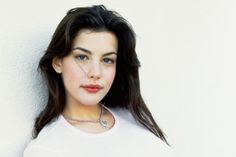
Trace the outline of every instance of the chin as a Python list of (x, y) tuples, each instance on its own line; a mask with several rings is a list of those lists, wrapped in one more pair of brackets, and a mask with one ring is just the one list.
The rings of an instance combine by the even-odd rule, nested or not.
[(93, 106), (97, 105), (100, 101), (101, 100), (86, 100), (84, 101), (80, 101), (81, 103), (82, 104), (86, 106)]
[(86, 93), (81, 93), (78, 95), (74, 97), (78, 103), (82, 104), (86, 106), (94, 106), (98, 104), (105, 96), (107, 92), (105, 91), (101, 91), (100, 93), (92, 94), (88, 93), (90, 94)]
[(103, 92), (102, 94), (95, 96), (96, 95), (92, 96), (90, 95), (85, 95), (81, 98), (88, 98), (86, 99), (81, 100), (83, 99), (81, 99), (80, 102), (85, 105), (97, 105), (105, 96), (105, 95)]

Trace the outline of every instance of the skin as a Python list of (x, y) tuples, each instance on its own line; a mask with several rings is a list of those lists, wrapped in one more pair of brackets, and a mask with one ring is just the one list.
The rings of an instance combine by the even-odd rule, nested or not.
[[(99, 102), (107, 94), (111, 87), (115, 77), (116, 71), (116, 60), (117, 56), (118, 42), (116, 36), (112, 32), (106, 31), (95, 32), (87, 29), (83, 29), (78, 32), (73, 42), (72, 46), (72, 50), (69, 55), (65, 57), (60, 59), (55, 57), (52, 62), (52, 66), (57, 73), (60, 73), (65, 87), (66, 93), (66, 103), (65, 108), (63, 114), (68, 116), (74, 119), (85, 120), (97, 120), (100, 114), (101, 110)], [(101, 90), (95, 93), (90, 93), (82, 87), (89, 84), (97, 84), (103, 87)], [(91, 132), (99, 132), (98, 126), (86, 126), (86, 123), (85, 126), (80, 127), (84, 130)], [(111, 126), (114, 119), (110, 113), (106, 110), (104, 118), (111, 122), (110, 124)]]

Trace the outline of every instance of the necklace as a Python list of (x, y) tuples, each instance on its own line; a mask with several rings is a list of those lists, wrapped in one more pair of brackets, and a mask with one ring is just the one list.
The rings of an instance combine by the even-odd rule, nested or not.
[(68, 120), (73, 121), (79, 123), (99, 123), (102, 128), (107, 129), (108, 125), (108, 122), (106, 120), (102, 120), (103, 113), (104, 111), (104, 107), (102, 103), (101, 106), (101, 110), (98, 120), (82, 120), (74, 119), (65, 115), (63, 116)]

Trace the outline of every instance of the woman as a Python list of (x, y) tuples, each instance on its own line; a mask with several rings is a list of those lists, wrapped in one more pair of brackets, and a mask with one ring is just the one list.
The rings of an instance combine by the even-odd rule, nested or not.
[(47, 105), (37, 118), (34, 127), (34, 138), (27, 147), (24, 152), (24, 157), (101, 157), (129, 156), (160, 155), (163, 157), (170, 156), (170, 151), (165, 136), (154, 120), (151, 114), (143, 100), (140, 91), (139, 78), (138, 69), (140, 65), (135, 50), (135, 35), (131, 27), (126, 20), (117, 13), (113, 11), (107, 10), (103, 5), (88, 7), (76, 8), (69, 10), (58, 26), (44, 55), (40, 60), (39, 67), (47, 83), (49, 95)]

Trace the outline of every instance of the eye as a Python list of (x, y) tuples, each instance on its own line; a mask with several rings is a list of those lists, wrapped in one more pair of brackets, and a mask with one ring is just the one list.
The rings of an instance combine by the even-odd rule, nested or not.
[(114, 64), (115, 62), (115, 60), (113, 59), (108, 58), (104, 58), (103, 61), (105, 64)]
[(74, 57), (76, 58), (76, 59), (80, 61), (84, 61), (88, 60), (88, 57), (85, 55), (79, 55)]

